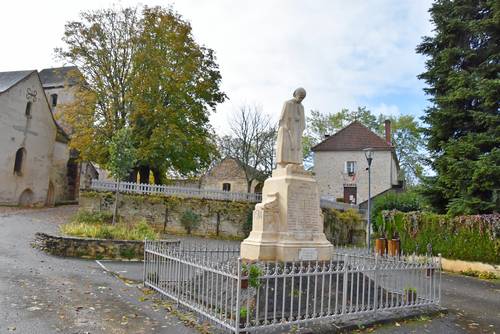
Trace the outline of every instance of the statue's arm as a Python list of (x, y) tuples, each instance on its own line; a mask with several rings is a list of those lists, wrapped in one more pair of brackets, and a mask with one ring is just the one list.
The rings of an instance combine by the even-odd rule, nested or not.
[(288, 126), (286, 118), (287, 110), (287, 102), (285, 102), (282, 109), (281, 115), (279, 121), (279, 127), (281, 127), (285, 129), (288, 129)]

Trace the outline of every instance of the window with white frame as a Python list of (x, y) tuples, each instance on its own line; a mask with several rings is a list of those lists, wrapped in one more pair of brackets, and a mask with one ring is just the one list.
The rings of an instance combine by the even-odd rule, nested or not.
[(354, 161), (346, 161), (345, 166), (345, 172), (350, 176), (354, 175), (356, 172), (356, 162)]

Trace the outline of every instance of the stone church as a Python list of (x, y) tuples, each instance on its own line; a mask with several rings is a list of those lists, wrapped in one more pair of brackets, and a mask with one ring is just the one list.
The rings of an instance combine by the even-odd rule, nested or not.
[(77, 199), (81, 181), (97, 176), (90, 163), (84, 164), (76, 162), (77, 154), (68, 148), (69, 135), (56, 121), (53, 112), (57, 112), (57, 105), (72, 98), (71, 85), (76, 83), (66, 81), (67, 67), (58, 69), (47, 69), (39, 72), (35, 70), (25, 71), (0, 72), (0, 183), (0, 205), (48, 205)]

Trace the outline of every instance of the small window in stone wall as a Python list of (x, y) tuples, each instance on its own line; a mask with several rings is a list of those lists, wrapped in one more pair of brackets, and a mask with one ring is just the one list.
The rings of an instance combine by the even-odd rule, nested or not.
[(15, 159), (14, 172), (17, 175), (21, 176), (22, 174), (23, 167), (23, 163), (25, 159), (26, 154), (26, 150), (23, 148), (19, 148), (16, 153)]
[(31, 117), (32, 102), (28, 101), (26, 105), (25, 112), (25, 116), (29, 118), (31, 118)]
[(230, 191), (231, 189), (231, 184), (229, 183), (223, 183), (222, 188), (223, 191)]
[(51, 94), (51, 103), (52, 107), (56, 107), (57, 105), (58, 99), (58, 95), (56, 94)]

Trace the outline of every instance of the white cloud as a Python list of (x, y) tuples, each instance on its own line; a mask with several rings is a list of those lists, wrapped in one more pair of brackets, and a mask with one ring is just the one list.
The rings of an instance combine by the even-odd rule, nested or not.
[[(278, 117), (283, 101), (289, 98), (296, 87), (301, 86), (306, 88), (308, 95), (304, 102), (305, 108), (329, 112), (339, 110), (343, 107), (354, 108), (366, 101), (377, 97), (420, 89), (421, 85), (415, 76), (423, 70), (423, 59), (413, 51), (423, 35), (431, 33), (427, 10), (432, 0), (407, 1), (389, 0), (316, 1), (276, 0), (233, 1), (229, 0), (176, 0), (173, 7), (192, 23), (195, 39), (215, 50), (223, 78), (222, 87), (231, 99), (217, 108), (218, 112), (210, 118), (218, 131), (225, 132), (227, 119), (238, 106), (247, 101), (260, 104), (266, 112)], [(80, 10), (111, 5), (115, 0), (88, 0), (84, 2), (31, 0), (21, 2), (9, 1), (3, 4), (0, 16), (1, 43), (10, 47), (0, 54), (0, 70), (39, 68), (58, 65), (52, 58), (52, 49), (60, 44), (65, 22), (76, 18)], [(379, 105), (393, 112), (397, 108), (391, 100)], [(143, 1), (148, 5), (166, 5), (164, 1)], [(121, 0), (121, 5), (136, 4), (131, 0)]]
[(397, 116), (401, 115), (400, 114), (400, 110), (398, 106), (396, 105), (388, 105), (384, 103), (382, 103), (378, 105), (369, 109), (376, 115)]

